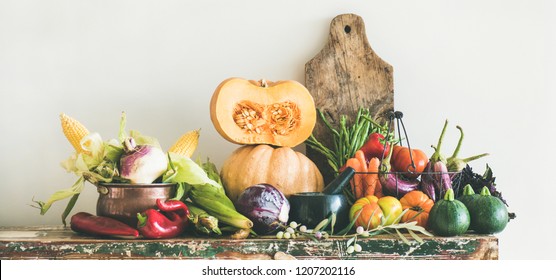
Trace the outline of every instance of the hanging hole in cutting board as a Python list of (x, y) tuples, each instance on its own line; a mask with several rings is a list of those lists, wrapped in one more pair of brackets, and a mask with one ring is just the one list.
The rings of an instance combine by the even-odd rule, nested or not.
[(349, 34), (351, 31), (351, 27), (348, 25), (347, 24), (344, 28), (345, 33)]

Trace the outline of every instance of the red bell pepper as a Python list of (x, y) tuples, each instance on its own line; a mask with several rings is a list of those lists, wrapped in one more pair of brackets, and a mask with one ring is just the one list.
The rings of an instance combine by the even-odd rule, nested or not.
[(385, 139), (384, 135), (375, 132), (370, 134), (367, 140), (360, 149), (364, 152), (367, 162), (374, 157), (381, 159), (385, 158), (388, 156), (390, 149), (390, 145)]
[(182, 201), (176, 200), (171, 200), (164, 202), (157, 198), (156, 202), (158, 209), (148, 209), (142, 213), (137, 213), (138, 223), (138, 230), (141, 235), (146, 238), (152, 239), (171, 238), (176, 237), (183, 233), (189, 224), (189, 211), (187, 206)]
[(73, 231), (92, 235), (103, 236), (128, 237), (138, 237), (139, 233), (136, 229), (124, 223), (109, 217), (97, 216), (84, 212), (80, 212), (75, 214), (71, 217), (70, 226)]

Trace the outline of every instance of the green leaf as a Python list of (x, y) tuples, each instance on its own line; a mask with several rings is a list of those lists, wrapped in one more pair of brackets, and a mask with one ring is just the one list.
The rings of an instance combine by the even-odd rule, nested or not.
[(201, 165), (203, 169), (207, 174), (207, 176), (211, 179), (215, 181), (219, 184), (222, 185), (221, 177), (217, 168), (216, 165), (207, 158), (207, 160), (206, 162), (201, 164)]
[(158, 148), (161, 148), (159, 142), (156, 138), (144, 135), (135, 130), (131, 130), (130, 133), (130, 137), (132, 137), (137, 145), (147, 145), (154, 146)]
[(171, 199), (173, 200), (180, 200), (184, 197), (185, 191), (185, 184), (183, 183), (178, 183), (177, 186), (176, 190), (176, 194), (175, 194), (174, 198)]
[(410, 245), (410, 243), (408, 239), (397, 229), (396, 228), (396, 232), (400, 238), (405, 244)]
[(204, 169), (195, 162), (191, 158), (172, 153), (168, 154), (171, 159), (169, 162), (170, 166), (175, 169), (168, 168), (171, 169), (163, 175), (163, 182), (180, 183), (185, 183), (191, 185), (201, 185), (205, 186), (207, 185), (212, 187), (216, 190), (222, 193), (226, 193), (222, 185), (210, 178), (208, 176)]
[[(372, 227), (370, 227), (372, 222), (372, 218), (374, 217), (374, 213), (375, 214), (377, 209), (375, 209), (371, 214), (369, 220), (367, 224), (366, 230), (368, 230)], [(385, 221), (384, 216), (380, 216), (381, 220), (381, 225), (384, 225)], [(363, 212), (361, 211), (363, 210), (359, 211), (359, 213)]]
[(110, 161), (115, 162), (119, 162), (120, 159), (124, 152), (124, 150), (122, 146), (117, 146), (112, 143), (108, 142), (105, 142), (104, 147), (104, 159)]
[(313, 232), (316, 232), (321, 230), (322, 229), (323, 229), (329, 224), (330, 220), (331, 219), (327, 218), (318, 223), (317, 225), (313, 230)]
[(346, 247), (348, 247), (356, 240), (356, 236), (355, 236), (351, 238), (346, 242)]
[(125, 112), (122, 112), (120, 123), (119, 131), (118, 136), (119, 143), (123, 143), (126, 138), (127, 138), (127, 134), (125, 130), (126, 126), (126, 116)]
[(351, 220), (348, 226), (347, 226), (339, 232), (336, 234), (339, 236), (347, 234), (353, 227), (356, 221), (361, 213), (361, 211), (360, 210), (356, 216), (355, 216), (353, 220)]
[(69, 214), (75, 205), (80, 194), (74, 194), (68, 203), (64, 211), (61, 216), (64, 227), (66, 226), (66, 219)]
[(75, 195), (81, 193), (84, 187), (84, 177), (80, 177), (70, 188), (60, 190), (51, 195), (47, 201), (48, 202), (37, 201), (33, 201), (39, 205), (39, 209), (41, 210), (40, 214), (43, 215), (47, 212), (53, 203), (60, 200), (66, 199)]
[(335, 212), (334, 211), (331, 215), (331, 233), (329, 234), (333, 235), (334, 231), (334, 227), (336, 222), (337, 216)]
[(415, 233), (411, 230), (408, 229), (409, 234), (418, 242), (422, 244), (424, 243), (423, 239), (420, 237)]
[(402, 218), (407, 212), (408, 210), (409, 212), (409, 208), (407, 208), (403, 210), (393, 222), (393, 224), (395, 224), (399, 223)]

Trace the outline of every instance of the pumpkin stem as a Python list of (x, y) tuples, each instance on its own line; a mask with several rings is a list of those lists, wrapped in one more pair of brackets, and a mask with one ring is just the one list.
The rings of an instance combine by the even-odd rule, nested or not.
[(480, 195), (485, 196), (490, 196), (491, 194), (487, 186), (484, 186), (481, 191)]
[(268, 87), (268, 84), (266, 80), (265, 79), (261, 79), (259, 82), (261, 87), (266, 88)]
[(414, 211), (419, 212), (417, 215), (424, 211), (420, 206), (412, 206), (414, 207), (410, 207), (409, 209)]
[(454, 195), (453, 188), (452, 190), (451, 188), (447, 190), (444, 197), (444, 200), (450, 201), (454, 201)]
[(469, 184), (465, 185), (465, 186), (463, 190), (463, 195), (471, 195), (475, 194), (475, 193), (471, 185)]

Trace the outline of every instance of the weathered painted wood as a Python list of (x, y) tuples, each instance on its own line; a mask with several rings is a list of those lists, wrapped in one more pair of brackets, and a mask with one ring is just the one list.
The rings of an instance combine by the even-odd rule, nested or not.
[[(330, 31), (328, 41), (321, 51), (305, 64), (305, 82), (306, 86), (314, 98), (316, 107), (321, 110), (334, 126), (339, 127), (340, 115), (347, 115), (349, 125), (355, 118), (359, 109), (363, 107), (369, 109), (373, 118), (381, 122), (387, 120), (387, 114), (394, 109), (394, 94), (393, 67), (378, 56), (371, 47), (368, 41), (363, 20), (360, 16), (353, 14), (343, 14), (335, 17), (330, 24)], [(318, 153), (308, 148), (307, 155), (317, 166), (325, 178), (325, 183), (330, 181), (334, 176), (324, 157)], [(328, 147), (332, 148), (331, 134), (321, 119), (319, 118), (313, 131), (315, 138)]]
[(468, 235), (457, 237), (444, 238), (421, 236), (425, 242), (421, 244), (415, 241), (408, 245), (404, 243), (395, 236), (383, 235), (357, 240), (362, 247), (362, 253), (346, 254), (346, 239), (338, 238), (316, 241), (305, 239), (295, 239), (291, 240), (268, 238), (237, 240), (225, 238), (209, 238), (185, 237), (161, 240), (150, 240), (138, 239), (130, 240), (97, 238), (78, 234), (67, 228), (59, 227), (1, 227), (0, 232), (0, 259), (196, 259), (330, 259), (498, 259), (498, 238), (490, 235)]

